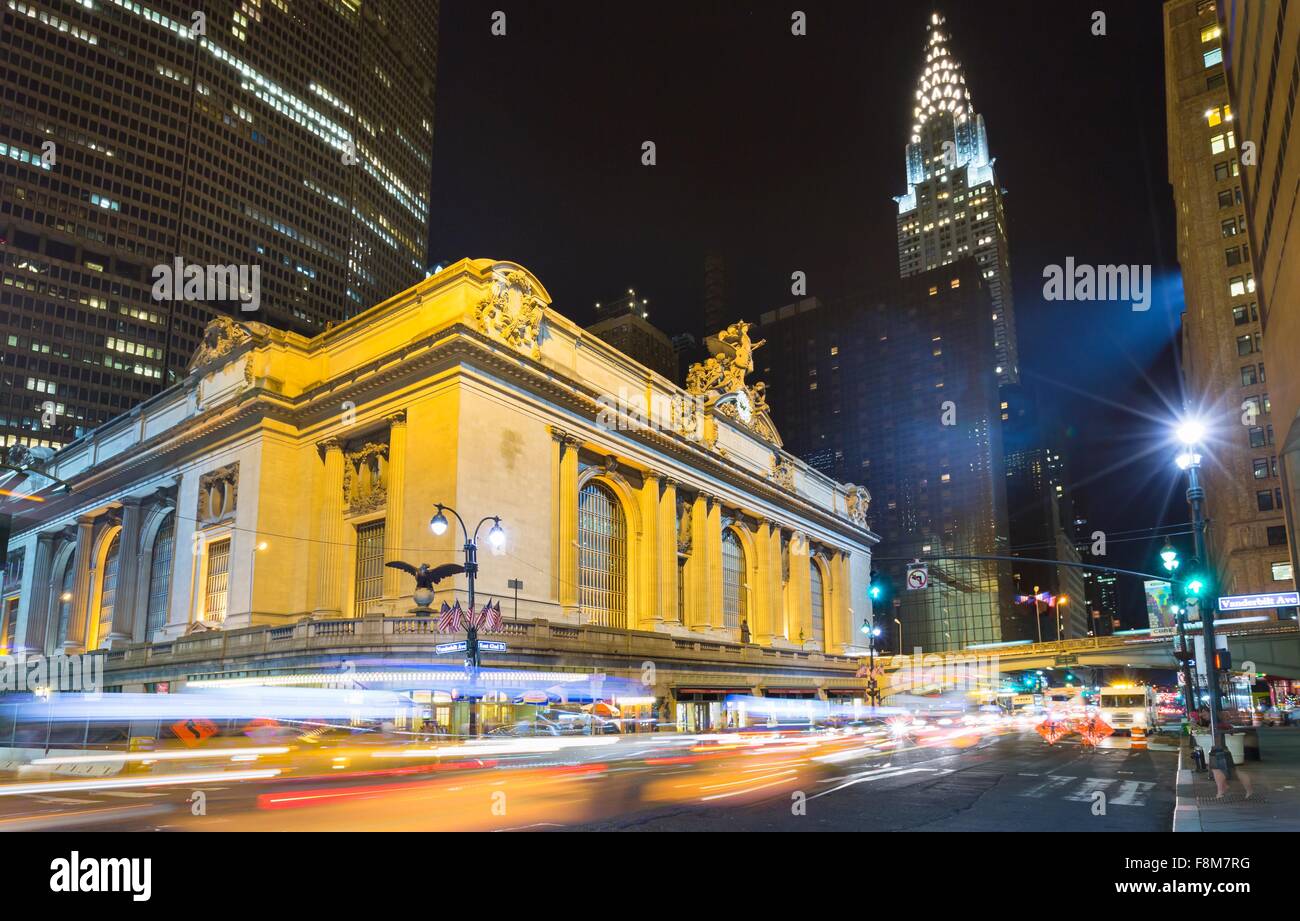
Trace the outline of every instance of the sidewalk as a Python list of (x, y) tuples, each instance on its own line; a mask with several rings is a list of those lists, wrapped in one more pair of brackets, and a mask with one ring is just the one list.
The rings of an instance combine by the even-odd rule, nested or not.
[(1173, 831), (1300, 832), (1300, 728), (1280, 728), (1260, 727), (1258, 731), (1261, 759), (1238, 766), (1248, 772), (1254, 785), (1254, 794), (1248, 801), (1239, 782), (1231, 782), (1223, 799), (1216, 801), (1216, 787), (1211, 773), (1196, 774), (1192, 768), (1190, 739), (1184, 739), (1180, 749)]

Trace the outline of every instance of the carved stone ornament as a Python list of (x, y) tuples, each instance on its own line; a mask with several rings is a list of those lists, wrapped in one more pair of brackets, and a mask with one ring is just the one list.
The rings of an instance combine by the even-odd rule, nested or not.
[(255, 322), (239, 322), (223, 314), (217, 316), (209, 322), (205, 328), (201, 342), (187, 369), (192, 371), (213, 361), (226, 357), (247, 342), (268, 337), (271, 329), (264, 324)]
[(345, 453), (343, 491), (349, 514), (363, 514), (385, 508), (387, 499), (389, 445), (385, 443), (368, 443)]
[(494, 273), (489, 293), (476, 304), (476, 318), (480, 331), (504, 342), (518, 350), (527, 352), (534, 358), (540, 358), (540, 338), (546, 305), (536, 292), (533, 283), (524, 272), (514, 269)]
[(730, 418), (750, 429), (762, 439), (779, 446), (782, 442), (771, 419), (766, 398), (766, 384), (759, 382), (750, 387), (745, 378), (754, 370), (753, 353), (767, 341), (752, 342), (748, 332), (754, 325), (741, 320), (705, 340), (714, 356), (689, 367), (685, 387), (691, 395), (704, 397), (706, 407)]
[(864, 487), (847, 484), (846, 506), (847, 510), (847, 515), (852, 522), (861, 527), (867, 527), (867, 514), (871, 500), (871, 496), (868, 490)]
[(788, 491), (795, 491), (795, 467), (791, 461), (776, 454), (772, 461), (772, 468), (768, 475), (768, 479), (780, 487)]
[(237, 505), (237, 492), (239, 463), (235, 462), (200, 476), (197, 512), (196, 518), (200, 526), (210, 526), (234, 519)]
[(692, 504), (686, 499), (679, 497), (677, 511), (677, 548), (679, 554), (689, 555), (692, 550)]

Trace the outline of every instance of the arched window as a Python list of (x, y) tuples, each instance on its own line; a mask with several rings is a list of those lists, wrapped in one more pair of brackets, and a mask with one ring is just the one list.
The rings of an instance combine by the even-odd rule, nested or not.
[(68, 637), (68, 631), (72, 609), (76, 570), (76, 552), (69, 553), (60, 580), (55, 586), (58, 603), (58, 612), (55, 639), (55, 651), (61, 650)]
[(726, 529), (722, 536), (723, 600), (723, 626), (729, 628), (738, 628), (742, 619), (747, 619), (747, 593), (746, 589), (747, 571), (744, 547), (734, 530)]
[(627, 603), (627, 544), (625, 515), (617, 497), (607, 486), (593, 481), (583, 486), (579, 496), (579, 597), (581, 609), (588, 622), (605, 626), (626, 627)]
[(96, 636), (96, 644), (103, 647), (111, 631), (113, 618), (120, 556), (120, 532), (113, 536), (104, 560), (100, 594), (99, 621)]
[(824, 647), (824, 590), (821, 570), (815, 561), (810, 560), (810, 576), (812, 627), (813, 634), (811, 639)]
[(174, 556), (175, 515), (169, 514), (155, 536), (151, 556), (149, 582), (149, 592), (145, 628), (145, 639), (147, 640), (166, 624), (170, 594), (170, 581), (172, 564)]

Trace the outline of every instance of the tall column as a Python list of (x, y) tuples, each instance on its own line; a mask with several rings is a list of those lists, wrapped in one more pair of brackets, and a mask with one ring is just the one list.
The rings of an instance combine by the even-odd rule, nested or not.
[(75, 578), (67, 636), (63, 646), (65, 653), (79, 653), (84, 651), (87, 637), (91, 582), (91, 559), (95, 521), (93, 517), (80, 517), (77, 522), (75, 558)]
[(559, 446), (558, 531), (556, 536), (558, 551), (558, 597), (561, 608), (566, 617), (577, 616), (579, 602), (578, 579), (578, 467), (579, 439), (567, 433), (552, 428), (552, 434)]
[(131, 642), (133, 638), (135, 606), (138, 590), (139, 547), (141, 538), (143, 515), (143, 499), (136, 497), (127, 497), (122, 500), (122, 529), (118, 538), (118, 571), (112, 621), (108, 626), (108, 637), (100, 639), (100, 645), (112, 648)]
[(324, 449), (324, 469), (322, 502), (320, 510), (319, 543), (322, 563), (318, 572), (317, 604), (313, 613), (328, 616), (339, 616), (343, 608), (343, 588), (345, 581), (345, 523), (343, 503), (343, 483), (344, 461), (341, 439), (329, 438), (317, 444)]
[(18, 637), (15, 652), (24, 651), (30, 654), (44, 654), (48, 631), (48, 615), (50, 606), (52, 567), (55, 545), (59, 535), (55, 533), (39, 534), (35, 554), (31, 587), (27, 601), (26, 619), (23, 631)]
[(782, 549), (782, 533), (779, 525), (771, 523), (769, 554), (772, 568), (771, 572), (772, 608), (772, 626), (774, 638), (789, 639), (789, 614), (785, 597)]
[(642, 527), (639, 550), (639, 557), (641, 561), (641, 586), (640, 597), (637, 607), (637, 626), (643, 630), (654, 630), (664, 619), (663, 610), (666, 600), (661, 597), (662, 580), (660, 567), (664, 564), (659, 537), (659, 501), (661, 482), (660, 473), (647, 470), (643, 476), (643, 485), (639, 496)]
[(664, 477), (656, 513), (659, 519), (657, 536), (660, 584), (659, 596), (663, 622), (673, 624), (681, 624), (678, 609), (678, 566), (676, 509), (678, 481), (670, 477)]
[(708, 515), (708, 496), (698, 492), (693, 501), (691, 516), (691, 554), (687, 569), (688, 584), (687, 625), (691, 630), (707, 630), (711, 625), (708, 603), (709, 598), (708, 587), (709, 554), (707, 549)]
[(811, 592), (809, 544), (807, 537), (803, 532), (796, 531), (789, 540), (789, 577), (787, 589), (789, 614), (788, 625), (790, 640), (802, 646), (814, 640), (811, 618)]
[(724, 630), (723, 617), (723, 598), (721, 501), (715, 496), (710, 495), (705, 546), (707, 551), (708, 575), (706, 586), (706, 599), (710, 625), (715, 630)]
[[(402, 554), (403, 541), (407, 436), (407, 416), (404, 410), (387, 417), (389, 425), (389, 445), (387, 467), (386, 516), (384, 534), (384, 563), (405, 559)], [(404, 573), (384, 566), (382, 597), (386, 600), (395, 601), (403, 596), (404, 590), (409, 584)]]
[(777, 556), (773, 557), (772, 538), (775, 527), (769, 519), (761, 519), (755, 537), (755, 555), (754, 568), (755, 576), (750, 594), (752, 614), (752, 632), (755, 644), (770, 646), (776, 633), (776, 619), (780, 610), (780, 570), (779, 543), (777, 547)]
[(836, 555), (837, 566), (836, 571), (837, 618), (836, 645), (837, 652), (856, 644), (860, 624), (855, 624), (850, 559), (850, 553), (840, 550)]

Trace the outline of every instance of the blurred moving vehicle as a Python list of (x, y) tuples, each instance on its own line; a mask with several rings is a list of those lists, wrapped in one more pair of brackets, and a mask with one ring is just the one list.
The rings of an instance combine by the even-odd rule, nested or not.
[(1153, 687), (1146, 686), (1121, 686), (1101, 688), (1098, 703), (1098, 712), (1102, 719), (1118, 733), (1128, 732), (1137, 727), (1153, 732), (1157, 725), (1157, 695)]

